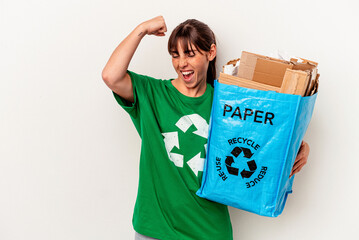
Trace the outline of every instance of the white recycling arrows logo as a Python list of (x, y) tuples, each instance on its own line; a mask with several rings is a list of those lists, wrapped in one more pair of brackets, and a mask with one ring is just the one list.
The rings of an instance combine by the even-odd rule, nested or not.
[(164, 137), (165, 146), (168, 154), (169, 159), (178, 167), (183, 167), (183, 155), (174, 153), (170, 153), (174, 146), (175, 147), (179, 148), (178, 133), (179, 132), (169, 132), (167, 133), (162, 133), (162, 134)]
[(199, 153), (187, 162), (187, 163), (195, 174), (197, 177), (199, 171), (203, 171), (204, 162), (204, 158), (200, 158), (200, 151)]
[(200, 115), (196, 114), (190, 114), (192, 115), (187, 115), (180, 118), (175, 125), (179, 128), (185, 133), (192, 124), (198, 129), (194, 132), (193, 133), (197, 135), (198, 135), (207, 139), (208, 135), (208, 125), (205, 119), (203, 119)]
[[(186, 115), (180, 118), (175, 125), (185, 134), (192, 124), (198, 129), (192, 133), (199, 136), (208, 139), (208, 125), (205, 119), (203, 119), (200, 115), (196, 114), (192, 114), (190, 115)], [(178, 167), (183, 167), (183, 155), (175, 153), (171, 153), (172, 149), (176, 147), (180, 149), (178, 137), (178, 132), (170, 132), (161, 134), (164, 136), (164, 141), (167, 153), (170, 160)], [(200, 157), (200, 151), (199, 153), (187, 162), (187, 163), (197, 177), (199, 171), (203, 171), (204, 159)], [(204, 145), (205, 151), (207, 147), (207, 144)]]

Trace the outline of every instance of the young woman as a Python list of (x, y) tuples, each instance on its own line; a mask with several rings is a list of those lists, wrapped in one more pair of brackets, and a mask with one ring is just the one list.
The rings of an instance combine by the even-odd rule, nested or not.
[[(179, 239), (183, 240), (204, 239), (228, 240), (233, 238), (229, 214), (226, 206), (198, 197), (195, 192), (200, 188), (207, 138), (207, 132), (213, 95), (212, 83), (216, 76), (216, 42), (214, 34), (206, 24), (193, 19), (183, 22), (173, 30), (168, 43), (168, 50), (172, 58), (172, 63), (177, 75), (176, 79), (161, 80), (128, 71), (129, 63), (141, 40), (146, 35), (164, 36), (167, 29), (163, 17), (159, 16), (140, 24), (120, 43), (111, 56), (102, 73), (102, 78), (114, 94), (116, 100), (130, 115), (135, 126), (142, 140), (141, 150), (138, 193), (133, 216), (133, 226), (136, 232), (136, 239)], [(309, 152), (308, 144), (303, 143), (293, 168), (292, 174), (298, 172), (306, 162)]]

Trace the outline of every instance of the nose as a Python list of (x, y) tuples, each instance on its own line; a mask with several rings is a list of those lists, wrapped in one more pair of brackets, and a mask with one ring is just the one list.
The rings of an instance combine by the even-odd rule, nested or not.
[(181, 68), (185, 68), (183, 67), (187, 66), (187, 60), (186, 56), (180, 56), (179, 63), (179, 67)]

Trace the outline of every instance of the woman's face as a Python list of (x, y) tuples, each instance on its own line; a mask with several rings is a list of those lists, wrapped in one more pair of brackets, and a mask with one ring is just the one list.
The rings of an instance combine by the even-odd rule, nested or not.
[[(213, 53), (212, 49), (208, 52), (203, 51), (199, 52), (192, 44), (188, 51), (184, 50), (179, 41), (177, 44), (177, 51), (174, 51), (171, 53), (173, 66), (178, 75), (178, 79), (188, 88), (195, 88), (202, 85), (202, 84), (206, 84), (207, 71), (209, 62), (213, 60), (215, 56), (215, 53)], [(193, 48), (193, 51), (189, 50)], [(215, 49), (215, 45), (213, 44), (213, 45)]]

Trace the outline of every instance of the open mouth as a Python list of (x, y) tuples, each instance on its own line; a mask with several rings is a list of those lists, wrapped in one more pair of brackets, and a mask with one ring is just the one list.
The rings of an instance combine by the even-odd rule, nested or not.
[(190, 80), (194, 74), (194, 71), (181, 71), (182, 75), (185, 80)]

